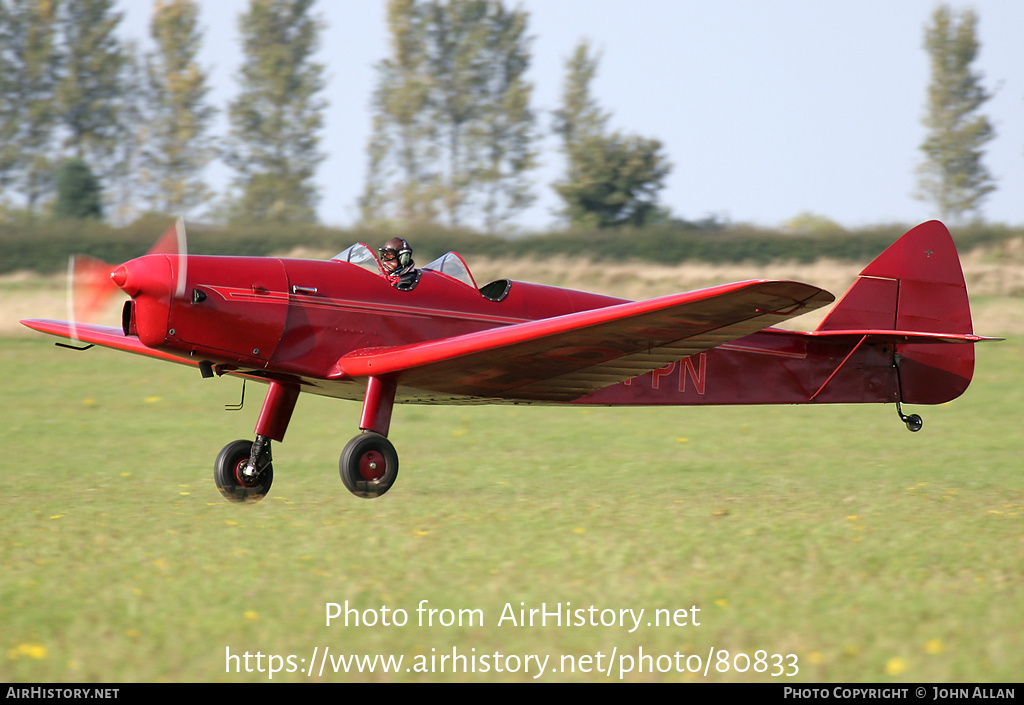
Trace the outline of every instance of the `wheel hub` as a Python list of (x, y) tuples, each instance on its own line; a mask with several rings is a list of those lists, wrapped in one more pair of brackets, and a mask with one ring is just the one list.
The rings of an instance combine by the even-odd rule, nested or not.
[(246, 487), (253, 487), (259, 482), (259, 475), (254, 468), (250, 466), (248, 457), (241, 460), (236, 464), (235, 471), (235, 477), (239, 484)]
[(369, 450), (360, 457), (359, 464), (359, 473), (364, 480), (371, 481), (377, 481), (385, 475), (386, 469), (386, 464), (384, 456), (380, 452), (373, 450)]

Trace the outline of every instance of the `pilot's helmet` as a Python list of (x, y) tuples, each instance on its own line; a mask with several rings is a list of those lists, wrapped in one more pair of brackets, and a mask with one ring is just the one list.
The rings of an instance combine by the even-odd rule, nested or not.
[(411, 265), (413, 261), (412, 257), (413, 251), (410, 245), (404, 238), (398, 237), (394, 237), (390, 239), (378, 250), (382, 265), (389, 271), (396, 271), (404, 269)]

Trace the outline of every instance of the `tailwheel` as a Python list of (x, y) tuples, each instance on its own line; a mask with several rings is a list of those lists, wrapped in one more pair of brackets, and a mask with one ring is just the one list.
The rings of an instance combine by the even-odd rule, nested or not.
[(273, 479), (273, 469), (270, 455), (269, 440), (258, 438), (256, 443), (245, 440), (240, 440), (230, 443), (221, 450), (215, 462), (214, 479), (222, 495), (228, 500), (234, 502), (255, 502), (260, 500), (269, 492)]
[(350, 441), (345, 447), (341, 456), (339, 466), (341, 478), (346, 488), (358, 497), (370, 499), (381, 496), (389, 490), (397, 478), (399, 465), (397, 452), (389, 440), (382, 435), (372, 432), (365, 432)]
[(904, 415), (901, 404), (897, 402), (896, 406), (898, 414), (900, 418), (911, 432), (917, 432), (921, 430), (923, 426), (923, 420), (918, 414)]

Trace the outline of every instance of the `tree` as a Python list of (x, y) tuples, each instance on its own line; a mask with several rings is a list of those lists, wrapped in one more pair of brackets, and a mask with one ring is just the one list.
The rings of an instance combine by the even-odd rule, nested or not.
[(23, 194), (30, 213), (43, 194), (52, 188), (52, 140), (57, 113), (55, 102), (58, 61), (56, 42), (56, 15), (53, 3), (36, 0), (0, 0), (0, 186), (7, 192), (9, 186)]
[(427, 6), (427, 22), (426, 27), (428, 46), (426, 68), (433, 80), (427, 108), (437, 131), (438, 148), (446, 158), (440, 163), (447, 165), (442, 174), (442, 204), (450, 226), (460, 226), (461, 215), (468, 200), (474, 167), (473, 156), (466, 142), (469, 129), (484, 109), (479, 97), (484, 80), (482, 54), (487, 39), (487, 0), (454, 0), (448, 3), (430, 2)]
[(392, 40), (392, 57), (378, 64), (379, 83), (374, 95), (374, 133), (370, 143), (370, 177), (361, 203), (365, 220), (433, 221), (443, 212), (451, 226), (459, 226), (474, 214), (480, 214), (487, 229), (497, 229), (534, 200), (524, 174), (535, 167), (534, 113), (528, 108), (533, 86), (524, 79), (529, 62), (529, 39), (526, 35), (527, 13), (507, 10), (499, 0), (389, 0), (388, 25)]
[(61, 35), (61, 75), (56, 94), (61, 123), (67, 132), (64, 147), (77, 157), (89, 162), (91, 170), (102, 175), (113, 168), (110, 163), (121, 128), (120, 103), (124, 93), (121, 80), (125, 57), (116, 29), (123, 15), (113, 11), (114, 0), (64, 0), (58, 4), (58, 19)]
[(157, 212), (180, 215), (201, 204), (209, 195), (209, 190), (202, 178), (202, 171), (214, 156), (213, 144), (208, 134), (215, 110), (204, 101), (208, 93), (207, 76), (196, 61), (203, 35), (198, 27), (199, 8), (193, 0), (157, 0), (150, 29), (157, 49), (146, 58), (145, 109), (147, 113), (145, 123), (146, 135), (142, 142), (142, 164), (151, 186), (150, 203)]
[(484, 95), (488, 96), (483, 118), (476, 123), (469, 136), (471, 149), (479, 154), (480, 162), (476, 174), (484, 199), (482, 208), (485, 230), (493, 232), (535, 201), (535, 197), (527, 173), (537, 166), (535, 144), (537, 138), (534, 131), (535, 117), (529, 105), (533, 86), (524, 79), (529, 64), (528, 39), (525, 35), (527, 15), (519, 11), (508, 12), (500, 3), (491, 8), (493, 18), (486, 41), (486, 60)]
[(586, 136), (575, 141), (570, 155), (567, 179), (554, 186), (566, 205), (564, 213), (573, 225), (590, 228), (606, 228), (626, 225), (641, 226), (649, 223), (658, 211), (657, 194), (671, 168), (662, 152), (659, 140), (614, 134)]
[(595, 100), (591, 95), (590, 84), (596, 74), (599, 56), (592, 53), (588, 42), (584, 39), (577, 46), (572, 57), (566, 62), (567, 76), (562, 96), (562, 108), (554, 112), (553, 131), (562, 138), (562, 149), (565, 154), (569, 153), (576, 142), (586, 137), (604, 134), (610, 116), (600, 109)]
[(57, 175), (57, 198), (53, 216), (59, 219), (82, 219), (93, 218), (98, 219), (102, 217), (101, 191), (99, 183), (84, 160), (80, 158), (72, 158), (62, 165)]
[(981, 87), (981, 75), (971, 70), (971, 65), (978, 53), (979, 45), (975, 33), (977, 18), (972, 10), (964, 11), (957, 19), (945, 4), (934, 11), (931, 24), (925, 30), (925, 47), (930, 56), (932, 77), (928, 90), (927, 110), (923, 122), (930, 132), (921, 146), (926, 158), (919, 168), (920, 176), (918, 198), (932, 202), (942, 217), (956, 220), (968, 213), (978, 214), (983, 200), (996, 188), (992, 177), (982, 163), (983, 146), (994, 137), (994, 130), (986, 117), (976, 112), (991, 96)]
[(562, 149), (567, 161), (566, 178), (553, 186), (565, 203), (564, 214), (572, 225), (593, 228), (606, 228), (626, 225), (643, 226), (662, 213), (656, 199), (671, 168), (659, 140), (606, 132), (609, 115), (600, 109), (590, 93), (590, 83), (596, 74), (598, 59), (592, 55), (586, 42), (581, 42), (568, 62), (562, 109), (555, 112), (554, 131), (564, 139)]
[(251, 0), (249, 10), (239, 18), (246, 60), (240, 73), (241, 93), (228, 107), (231, 126), (226, 162), (239, 173), (233, 184), (242, 191), (233, 208), (235, 221), (314, 222), (319, 195), (313, 181), (316, 168), (325, 156), (318, 151), (319, 135), (323, 122), (322, 112), (327, 104), (316, 96), (323, 88), (323, 66), (311, 60), (318, 45), (321, 22), (310, 14), (314, 0)]
[(149, 181), (141, 165), (141, 154), (143, 145), (149, 138), (152, 117), (146, 108), (146, 82), (144, 61), (135, 42), (130, 40), (123, 46), (123, 59), (119, 81), (122, 93), (118, 102), (118, 128), (103, 176), (105, 213), (114, 223), (123, 224), (135, 220), (144, 209)]
[(423, 5), (415, 0), (389, 0), (387, 14), (392, 56), (376, 65), (379, 81), (373, 96), (373, 132), (368, 150), (370, 161), (366, 187), (360, 205), (364, 221), (372, 223), (388, 219), (388, 215), (403, 223), (430, 222), (436, 218), (436, 173), (430, 170), (434, 159), (434, 126), (426, 111), (430, 81), (425, 66), (427, 55), (425, 33), (426, 15)]

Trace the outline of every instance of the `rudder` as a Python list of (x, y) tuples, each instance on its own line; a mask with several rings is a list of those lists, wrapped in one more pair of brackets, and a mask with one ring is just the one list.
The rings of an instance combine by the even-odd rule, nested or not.
[[(888, 331), (905, 334), (948, 334), (958, 336), (973, 336), (973, 330), (967, 291), (958, 254), (949, 231), (939, 221), (929, 221), (908, 231), (866, 267), (815, 332), (832, 333), (840, 331), (865, 335), (878, 335)], [(966, 390), (973, 376), (974, 350), (971, 342), (901, 342), (898, 334), (894, 339), (894, 364), (897, 368), (901, 401), (906, 403), (937, 404), (956, 398)]]

